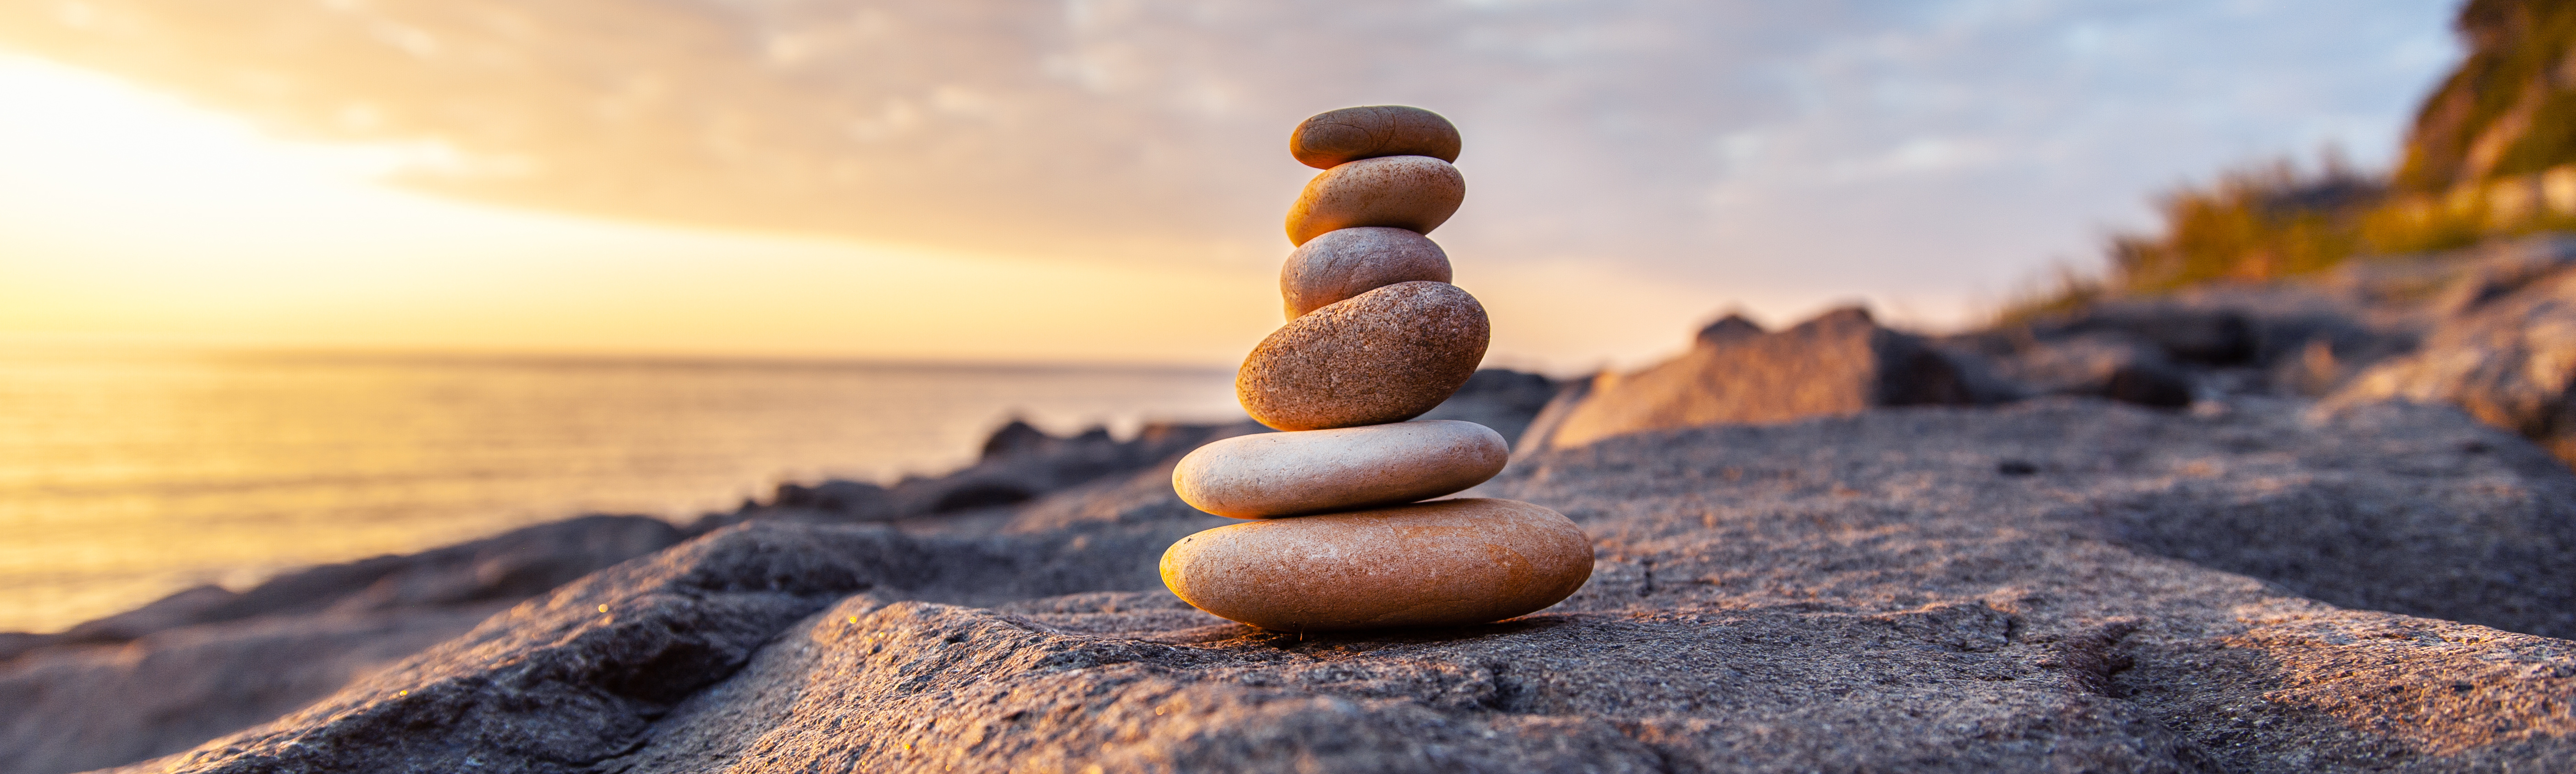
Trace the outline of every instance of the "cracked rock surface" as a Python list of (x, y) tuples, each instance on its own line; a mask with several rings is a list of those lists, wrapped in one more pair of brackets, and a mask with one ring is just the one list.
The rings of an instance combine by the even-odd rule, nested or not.
[(1204, 772), (2413, 771), (2576, 770), (2576, 631), (2576, 475), (2528, 442), (2449, 409), (2374, 404), (2321, 413), (2303, 402), (2251, 400), (2179, 413), (2063, 398), (1996, 408), (1879, 409), (1839, 419), (1642, 433), (1530, 456), (1471, 494), (1528, 500), (1565, 512), (1595, 539), (1594, 580), (1556, 608), (1498, 625), (1296, 638), (1235, 625), (1190, 609), (1160, 590), (1152, 565), (1171, 539), (1225, 522), (1177, 503), (1164, 468), (1084, 486), (988, 516), (879, 525), (753, 519), (570, 583), (296, 714), (129, 771), (803, 772), (814, 771)]

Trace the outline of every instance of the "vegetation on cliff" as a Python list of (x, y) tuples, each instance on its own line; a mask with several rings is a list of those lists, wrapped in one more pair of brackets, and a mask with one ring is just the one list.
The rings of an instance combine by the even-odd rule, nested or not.
[(2563, 0), (2470, 0), (2454, 20), (2468, 55), (2419, 108), (2395, 172), (2383, 176), (2358, 172), (2331, 154), (2312, 170), (2285, 160), (2224, 172), (2210, 183), (2182, 187), (2159, 198), (2163, 233), (2113, 235), (2102, 275), (2062, 271), (2053, 284), (2010, 304), (2002, 315), (2008, 320), (2083, 305), (2106, 295), (2164, 292), (2209, 282), (2271, 280), (2322, 271), (2359, 256), (2397, 255), (2462, 247), (2495, 237), (2576, 228), (2576, 3)]

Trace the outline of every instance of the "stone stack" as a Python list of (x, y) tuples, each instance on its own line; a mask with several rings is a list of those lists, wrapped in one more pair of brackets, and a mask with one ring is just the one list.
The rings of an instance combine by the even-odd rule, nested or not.
[(1238, 371), (1237, 396), (1253, 419), (1285, 432), (1223, 439), (1192, 452), (1175, 468), (1174, 485), (1182, 500), (1209, 513), (1254, 521), (1197, 533), (1173, 545), (1161, 558), (1162, 579), (1176, 595), (1210, 614), (1272, 630), (1294, 632), (1485, 623), (1533, 612), (1565, 598), (1587, 581), (1593, 565), (1589, 539), (1565, 516), (1536, 504), (1496, 499), (1425, 500), (1466, 490), (1498, 474), (1509, 458), (1508, 444), (1492, 429), (1462, 421), (1408, 421), (1445, 401), (1472, 375), (1488, 347), (1489, 322), (1478, 300), (1454, 285), (1446, 253), (1423, 235), (1447, 220), (1464, 199), (1464, 179), (1453, 166), (1460, 138), (1448, 120), (1416, 107), (1374, 106), (1330, 111), (1305, 120), (1291, 135), (1291, 152), (1300, 162), (1326, 170), (1308, 184), (1287, 217), (1286, 231), (1295, 248), (1282, 270), (1281, 287), (1288, 323), (1257, 346)]

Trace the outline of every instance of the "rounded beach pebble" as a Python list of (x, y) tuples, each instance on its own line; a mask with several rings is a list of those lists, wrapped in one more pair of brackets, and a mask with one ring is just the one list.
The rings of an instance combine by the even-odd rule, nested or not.
[(1367, 226), (1396, 227), (1427, 234), (1450, 218), (1462, 204), (1465, 191), (1463, 176), (1449, 163), (1427, 156), (1391, 156), (1354, 161), (1331, 168), (1311, 179), (1291, 208), (1284, 225), (1292, 244), (1302, 245), (1315, 237), (1335, 230)]
[(1481, 305), (1465, 291), (1447, 283), (1416, 281), (1385, 286), (1324, 307), (1287, 323), (1260, 343), (1240, 367), (1236, 383), (1238, 400), (1252, 418), (1275, 429), (1300, 431), (1400, 422), (1421, 415), (1444, 401), (1472, 376), (1489, 343), (1489, 322)]
[(1510, 447), (1496, 431), (1475, 423), (1455, 420), (1431, 420), (1337, 429), (1238, 436), (1207, 444), (1185, 456), (1174, 470), (1174, 489), (1186, 503), (1208, 513), (1237, 518), (1268, 518), (1406, 503), (1458, 492), (1490, 479), (1508, 463)]
[(1280, 282), (1287, 320), (1292, 320), (1319, 308), (1383, 286), (1409, 281), (1452, 282), (1452, 268), (1443, 250), (1428, 238), (1406, 229), (1383, 227), (1355, 227), (1328, 232), (1296, 248), (1283, 265)]
[(1161, 574), (1170, 591), (1199, 609), (1224, 618), (1280, 632), (1309, 632), (1390, 627), (1463, 625), (1495, 621), (1535, 612), (1568, 597), (1589, 578), (1594, 560), (1588, 537), (1558, 512), (1525, 502), (1496, 499), (1456, 499), (1371, 510), (1256, 521), (1198, 532), (1176, 543), (1162, 555)]
[(1388, 105), (1345, 108), (1318, 114), (1300, 123), (1292, 132), (1289, 151), (1301, 163), (1325, 170), (1354, 160), (1397, 155), (1419, 155), (1455, 163), (1462, 145), (1459, 133), (1447, 119), (1431, 111), (1413, 107)]

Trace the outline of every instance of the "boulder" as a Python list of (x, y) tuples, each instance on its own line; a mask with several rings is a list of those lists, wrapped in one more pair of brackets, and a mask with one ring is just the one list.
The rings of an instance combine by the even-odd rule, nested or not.
[(1226, 424), (1146, 423), (1133, 439), (1116, 440), (1101, 426), (1067, 437), (1056, 437), (1015, 418), (989, 436), (978, 463), (940, 476), (908, 476), (889, 488), (872, 483), (835, 479), (816, 484), (782, 483), (769, 503), (757, 504), (738, 513), (711, 516), (696, 528), (703, 531), (753, 518), (786, 514), (807, 514), (833, 520), (885, 522), (1007, 507), (1106, 477), (1127, 474), (1171, 460), (1206, 442), (1265, 429), (1248, 422)]
[(1956, 366), (1920, 338), (1877, 325), (1865, 310), (1845, 307), (1778, 333), (1738, 332), (1700, 339), (1682, 356), (1635, 373), (1597, 377), (1581, 401), (1571, 406), (1539, 444), (1543, 449), (1579, 446), (1622, 434), (1722, 423), (1779, 423), (1817, 416), (1846, 415), (1881, 406), (1971, 403), (1975, 398)]
[(2505, 298), (2539, 280), (2555, 275), (2576, 264), (2576, 236), (2564, 234), (2546, 234), (2535, 237), (2472, 248), (2463, 255), (2427, 261), (2437, 266), (2453, 264), (2443, 276), (2443, 287), (2430, 302), (2431, 313), (2443, 318), (2453, 318), (2472, 313), (2489, 302)]
[(2254, 361), (2262, 352), (2253, 317), (2227, 304), (2194, 303), (2185, 299), (2141, 299), (2106, 302), (2030, 323), (2033, 338), (2046, 339), (2107, 331), (2135, 338), (2157, 348), (2175, 360), (2207, 366), (2239, 365)]
[(2154, 407), (2180, 407), (2190, 404), (2194, 396), (2193, 374), (2170, 360), (2162, 349), (2145, 340), (2124, 333), (2105, 331), (2035, 343), (1995, 363), (1996, 374), (2017, 383), (2030, 394), (2094, 396)]
[(2154, 296), (2108, 298), (2079, 307), (1987, 329), (1942, 337), (1937, 343), (1968, 371), (1972, 381), (1991, 375), (1996, 384), (1976, 387), (1997, 399), (2066, 394), (2092, 395), (2157, 406), (2175, 406), (2181, 395), (2249, 394), (2318, 397), (2331, 392), (2370, 365), (2411, 351), (2433, 318), (2426, 300), (2484, 257), (2447, 256), (2412, 260), (2359, 261), (2323, 276), (2259, 284), (2220, 284)]
[[(2561, 270), (2545, 277), (2514, 282), (2512, 291), (2462, 307), (2462, 313), (2439, 322), (2416, 352), (2374, 366), (2329, 398), (2335, 406), (2392, 399), (2456, 404), (2487, 423), (2519, 433), (2549, 448), (2562, 459), (2576, 462), (2576, 349), (2576, 271)], [(2495, 281), (2481, 275), (2468, 281), (2482, 287)]]
[(1178, 503), (1157, 469), (1052, 494), (990, 524), (934, 523), (917, 530), (765, 520), (733, 526), (558, 589), (299, 712), (134, 770), (208, 772), (291, 770), (737, 772), (840, 770), (1523, 772), (1634, 771), (2551, 771), (2576, 767), (2575, 644), (2576, 476), (2524, 441), (2444, 408), (2375, 403), (2320, 413), (2297, 401), (2233, 400), (2196, 412), (2149, 411), (2101, 400), (2049, 398), (1998, 408), (1891, 408), (1791, 423), (1659, 429), (1532, 455), (1483, 488), (1563, 512), (1594, 538), (1592, 580), (1556, 607), (1503, 624), (1345, 633), (1273, 634), (1199, 613), (1158, 589), (1151, 562), (1172, 540), (1219, 523)]
[(1721, 345), (1759, 336), (1767, 332), (1760, 325), (1736, 313), (1729, 313), (1701, 329), (1694, 337), (1694, 344), (1705, 346)]
[(995, 430), (981, 447), (979, 461), (989, 461), (1001, 458), (1030, 454), (1041, 453), (1058, 445), (1059, 440), (1021, 418), (1015, 417), (1002, 427)]

